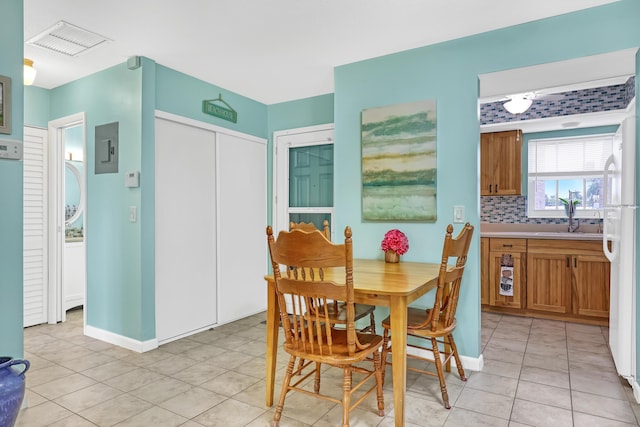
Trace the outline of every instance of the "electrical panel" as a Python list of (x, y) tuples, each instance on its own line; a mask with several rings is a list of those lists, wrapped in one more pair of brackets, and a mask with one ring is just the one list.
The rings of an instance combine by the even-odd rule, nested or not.
[(118, 173), (118, 130), (119, 132), (118, 122), (117, 122), (107, 124), (98, 126), (95, 127), (95, 174), (110, 173)]

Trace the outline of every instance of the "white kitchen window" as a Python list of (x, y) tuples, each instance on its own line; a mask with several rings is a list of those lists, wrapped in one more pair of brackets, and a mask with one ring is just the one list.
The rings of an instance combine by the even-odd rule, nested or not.
[(528, 217), (548, 218), (553, 217), (566, 217), (564, 205), (560, 199), (571, 199), (580, 201), (576, 206), (576, 217), (589, 218), (597, 217), (602, 209), (603, 172), (605, 163), (612, 152), (613, 134), (602, 134), (585, 136), (528, 140)]

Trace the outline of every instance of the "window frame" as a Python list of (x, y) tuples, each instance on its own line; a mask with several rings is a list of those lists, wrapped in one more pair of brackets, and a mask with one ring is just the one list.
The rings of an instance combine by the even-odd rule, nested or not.
[[(557, 181), (567, 179), (582, 180), (583, 184), (580, 190), (584, 198), (588, 185), (588, 180), (592, 178), (604, 178), (604, 172), (586, 171), (574, 173), (570, 172), (531, 172), (529, 165), (529, 161), (527, 161), (527, 170), (526, 174), (527, 190), (527, 218), (568, 218), (560, 205), (557, 209), (549, 210), (543, 210), (535, 209), (535, 189), (536, 177), (538, 179), (547, 177), (551, 180)], [(612, 146), (615, 132), (598, 132), (600, 133), (569, 136), (563, 136), (543, 138), (532, 138), (527, 141), (527, 158), (531, 157), (531, 147), (538, 141), (544, 142), (557, 141), (564, 141), (568, 142), (572, 141), (599, 138), (607, 138), (611, 140)], [(595, 209), (586, 209), (578, 205), (575, 214), (574, 218), (602, 218), (603, 208)], [(556, 196), (561, 197), (556, 191)]]

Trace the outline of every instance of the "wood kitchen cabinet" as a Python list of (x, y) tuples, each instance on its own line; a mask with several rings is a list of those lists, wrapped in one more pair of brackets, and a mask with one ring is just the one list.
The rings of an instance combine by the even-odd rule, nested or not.
[(495, 307), (506, 307), (519, 309), (523, 308), (526, 274), (526, 261), (527, 241), (524, 239), (509, 239), (491, 238), (489, 244), (489, 305)]
[(609, 280), (610, 264), (603, 254), (601, 243), (597, 241), (547, 240), (528, 239), (527, 309), (549, 312), (606, 319), (609, 315)]
[[(566, 314), (571, 312), (571, 295), (570, 297), (571, 283), (570, 256), (562, 254), (549, 253), (542, 247), (538, 253), (538, 248), (534, 248), (529, 251), (527, 255), (528, 270), (527, 283), (527, 308), (549, 312)], [(547, 243), (552, 241), (546, 240)]]
[(492, 195), (521, 195), (521, 177), (522, 173), (521, 166), (522, 134), (522, 130), (513, 130), (509, 131), (488, 133), (481, 134), (481, 145), (480, 149), (481, 161), (481, 196)]
[[(481, 237), (481, 304), (484, 311), (514, 314), (603, 325), (608, 324), (609, 310), (610, 264), (604, 255), (601, 241), (580, 240), (507, 238)], [(513, 266), (513, 297), (500, 292), (504, 266)]]
[(610, 263), (602, 253), (601, 244), (600, 249), (592, 254), (576, 255), (572, 257), (572, 301), (574, 314), (585, 316), (605, 318), (609, 318), (610, 270)]
[(489, 272), (489, 244), (490, 238), (480, 238), (481, 246), (481, 264), (480, 268), (481, 272), (481, 305), (489, 304), (490, 300), (489, 291), (490, 287)]

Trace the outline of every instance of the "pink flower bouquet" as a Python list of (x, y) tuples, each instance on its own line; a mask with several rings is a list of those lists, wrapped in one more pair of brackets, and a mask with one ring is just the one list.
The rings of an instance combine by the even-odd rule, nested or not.
[(397, 229), (392, 229), (387, 232), (384, 237), (381, 243), (381, 249), (385, 252), (389, 250), (395, 251), (399, 256), (407, 252), (409, 248), (409, 244), (408, 239), (404, 233)]

